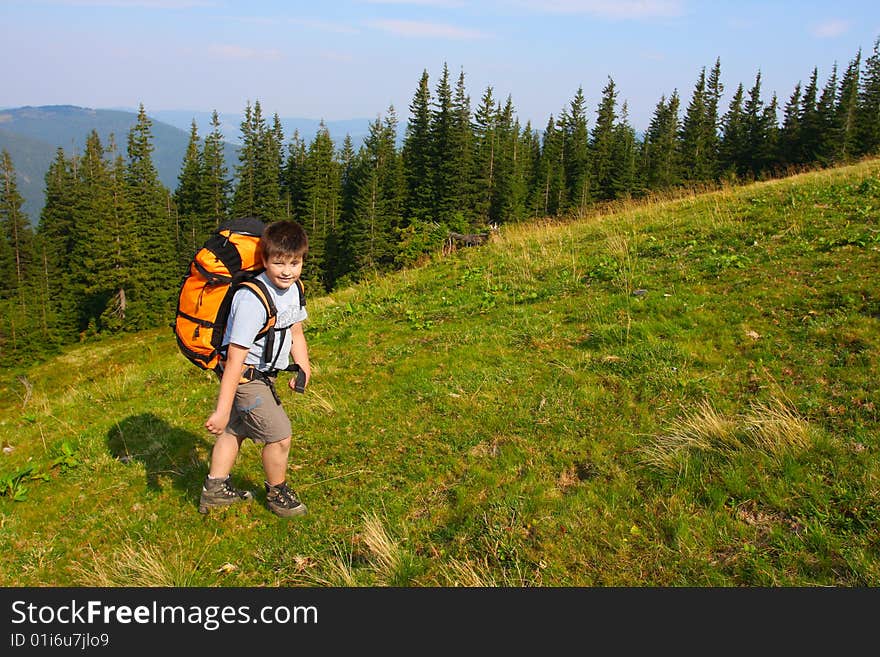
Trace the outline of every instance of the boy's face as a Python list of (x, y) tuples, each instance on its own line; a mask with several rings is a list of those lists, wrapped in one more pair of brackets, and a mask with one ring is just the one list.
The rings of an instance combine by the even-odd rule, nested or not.
[(280, 255), (276, 254), (269, 257), (264, 263), (267, 277), (274, 286), (279, 289), (285, 290), (291, 287), (301, 276), (303, 264), (303, 259), (302, 255)]

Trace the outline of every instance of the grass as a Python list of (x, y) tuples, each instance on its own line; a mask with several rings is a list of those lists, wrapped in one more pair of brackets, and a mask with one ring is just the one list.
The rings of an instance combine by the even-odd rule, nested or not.
[(876, 161), (738, 188), (621, 205), (571, 221), (503, 227), (490, 244), (432, 258), (421, 266), (309, 300), (308, 334), (314, 378), (306, 394), (284, 397), (295, 430), (288, 478), (311, 512), (292, 521), (277, 518), (265, 509), (259, 449), (246, 442), (233, 473), (237, 484), (257, 491), (254, 502), (202, 517), (196, 508), (213, 440), (202, 427), (215, 402), (216, 380), (185, 362), (167, 328), (77, 346), (23, 372), (0, 371), (0, 548), (5, 556), (0, 585), (13, 586), (562, 586), (877, 586), (880, 582), (880, 478), (877, 386), (880, 343), (880, 162)]

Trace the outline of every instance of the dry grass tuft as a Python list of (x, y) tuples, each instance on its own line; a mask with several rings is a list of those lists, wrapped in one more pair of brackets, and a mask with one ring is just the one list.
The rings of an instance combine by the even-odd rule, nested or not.
[(752, 413), (746, 418), (745, 430), (752, 437), (756, 448), (776, 454), (780, 453), (789, 448), (803, 449), (810, 445), (809, 423), (800, 417), (794, 409), (777, 398), (775, 398), (768, 403), (760, 403), (753, 405)]
[(364, 528), (362, 534), (362, 538), (368, 550), (371, 564), (378, 575), (385, 581), (392, 581), (403, 565), (403, 557), (400, 549), (396, 542), (389, 536), (378, 516), (374, 513), (364, 516)]
[(455, 587), (483, 588), (486, 587), (498, 587), (497, 583), (485, 565), (481, 564), (476, 565), (468, 561), (452, 560), (447, 564), (443, 564), (440, 569), (440, 574), (446, 581), (445, 585)]
[(708, 400), (704, 400), (691, 412), (687, 412), (684, 416), (673, 421), (669, 431), (665, 434), (656, 438), (652, 443), (643, 449), (644, 463), (662, 470), (673, 471), (685, 471), (687, 466), (687, 454), (691, 452), (716, 452), (721, 444), (736, 448), (738, 441), (736, 435), (736, 422), (721, 415)]
[(355, 552), (359, 562), (366, 561), (378, 582), (372, 585), (383, 586), (400, 585), (401, 577), (405, 577), (408, 564), (407, 555), (389, 535), (378, 514), (363, 515), (363, 530), (353, 537), (351, 550), (345, 555), (340, 546), (334, 543), (334, 555), (326, 560), (320, 572), (309, 570), (298, 574), (293, 578), (296, 582), (320, 586), (339, 587), (354, 587), (364, 585), (365, 579), (358, 580), (357, 571), (355, 567)]
[(800, 417), (794, 408), (775, 397), (770, 402), (753, 404), (750, 413), (741, 416), (727, 417), (719, 413), (707, 399), (701, 402), (696, 409), (675, 420), (667, 433), (656, 438), (642, 450), (643, 460), (646, 464), (661, 470), (683, 472), (687, 470), (689, 455), (697, 453), (724, 455), (751, 449), (774, 455), (778, 455), (789, 449), (803, 449), (810, 445), (810, 424)]
[(354, 572), (351, 553), (344, 555), (340, 546), (334, 543), (334, 555), (327, 563), (324, 575), (308, 569), (295, 577), (295, 581), (313, 585), (329, 587), (354, 587), (358, 585)]
[(544, 566), (540, 565), (532, 572), (523, 569), (518, 562), (513, 568), (500, 570), (500, 579), (493, 574), (488, 562), (488, 557), (484, 556), (481, 561), (474, 563), (468, 560), (463, 561), (454, 559), (440, 566), (439, 575), (443, 579), (442, 586), (479, 588), (494, 587), (520, 588), (527, 587), (539, 587), (543, 586), (541, 570)]
[(191, 546), (180, 545), (175, 550), (156, 545), (137, 545), (127, 541), (120, 549), (110, 553), (100, 553), (88, 546), (91, 555), (90, 564), (74, 562), (70, 569), (78, 585), (100, 587), (181, 587), (192, 586), (196, 580), (197, 572), (208, 546), (195, 559)]

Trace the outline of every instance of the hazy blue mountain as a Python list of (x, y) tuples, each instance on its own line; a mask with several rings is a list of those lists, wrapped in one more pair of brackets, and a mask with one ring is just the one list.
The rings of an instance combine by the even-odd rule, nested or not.
[[(129, 130), (137, 121), (137, 108), (94, 109), (68, 105), (0, 108), (0, 149), (9, 150), (16, 173), (19, 190), (25, 200), (23, 208), (33, 225), (37, 225), (45, 200), (45, 175), (60, 146), (67, 157), (83, 151), (86, 139), (92, 130), (96, 130), (105, 146), (110, 145), (111, 135), (124, 157)], [(199, 136), (203, 138), (210, 132), (211, 112), (183, 110), (164, 110), (147, 113), (152, 121), (153, 159), (161, 182), (171, 191), (175, 190), (188, 143), (192, 121), (196, 121)], [(356, 150), (368, 134), (371, 120), (364, 118), (324, 122), (337, 148), (341, 148), (346, 135), (350, 136)], [(226, 158), (230, 173), (234, 175), (237, 162), (243, 116), (235, 114), (219, 114), (221, 129), (226, 145)], [(280, 118), (286, 144), (296, 132), (308, 145), (313, 140), (322, 121), (316, 119), (296, 118)], [(402, 144), (403, 128), (398, 128), (398, 141)], [(272, 115), (265, 119), (271, 124)]]
[(55, 154), (55, 149), (43, 141), (14, 133), (0, 127), (0, 149), (6, 149), (10, 154), (16, 174), (16, 183), (19, 192), (25, 200), (22, 209), (28, 216), (35, 227), (45, 200), (45, 175)]
[[(92, 130), (96, 130), (105, 148), (113, 139), (121, 153), (125, 156), (128, 133), (137, 120), (137, 112), (85, 108), (65, 105), (61, 106), (22, 107), (0, 110), (0, 147), (9, 151), (17, 176), (19, 191), (25, 199), (24, 210), (30, 218), (32, 224), (36, 225), (45, 200), (45, 175), (59, 148), (63, 149), (67, 157), (84, 150), (85, 142)], [(189, 132), (150, 117), (152, 121), (153, 159), (161, 182), (172, 191), (177, 187), (179, 174), (189, 139)], [(226, 156), (231, 168), (237, 160), (237, 148), (228, 143)]]

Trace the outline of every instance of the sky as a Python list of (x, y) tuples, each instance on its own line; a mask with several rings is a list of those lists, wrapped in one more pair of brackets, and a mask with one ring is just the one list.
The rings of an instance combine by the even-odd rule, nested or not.
[(659, 101), (677, 90), (684, 110), (702, 69), (709, 70), (719, 59), (726, 101), (740, 83), (748, 92), (760, 71), (764, 101), (776, 93), (782, 108), (798, 82), (806, 83), (815, 67), (823, 84), (836, 64), (842, 72), (861, 50), (863, 59), (872, 53), (880, 33), (880, 1), (860, 0), (733, 0), (288, 0), (0, 0), (0, 108), (61, 104), (95, 108), (145, 108), (146, 112), (170, 110), (238, 113), (258, 100), (264, 115), (335, 120), (384, 117), (391, 106), (404, 125), (422, 73), (427, 71), (432, 95), (446, 65), (453, 84), (462, 72), (473, 109), (490, 86), (495, 100), (511, 99), (520, 124), (543, 130), (550, 116), (558, 116), (582, 89), (591, 125), (608, 79), (615, 81), (619, 105), (626, 101), (631, 123), (638, 130), (645, 130)]

